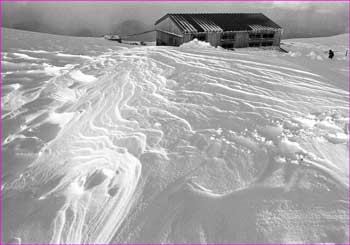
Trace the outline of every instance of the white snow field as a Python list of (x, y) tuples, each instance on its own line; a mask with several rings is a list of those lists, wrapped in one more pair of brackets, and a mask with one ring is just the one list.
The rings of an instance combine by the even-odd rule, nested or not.
[[(229, 51), (194, 41), (181, 47), (127, 46), (97, 38), (68, 37), (4, 29), (2, 31), (2, 211), (3, 243), (53, 243), (57, 244), (138, 243), (349, 243), (349, 164), (348, 136), (349, 132), (348, 89), (349, 59), (345, 55), (348, 43), (347, 34), (325, 38), (284, 40), (282, 46), (292, 52), (286, 53), (270, 50), (245, 49)], [(327, 52), (330, 48), (336, 51), (334, 60), (327, 59)]]

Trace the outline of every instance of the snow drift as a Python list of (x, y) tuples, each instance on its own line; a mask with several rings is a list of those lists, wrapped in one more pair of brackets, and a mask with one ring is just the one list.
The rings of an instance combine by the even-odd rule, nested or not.
[(2, 92), (3, 148), (2, 205), (3, 242), (10, 243), (258, 243), (349, 243), (348, 210), (349, 171), (348, 162), (348, 58), (343, 55), (348, 41), (346, 35), (328, 38), (327, 43), (333, 44), (337, 51), (334, 61), (323, 57), (328, 48), (308, 40), (286, 40), (284, 45), (298, 55), (246, 49), (231, 51), (207, 47), (197, 41), (180, 47), (129, 47), (94, 38), (73, 38), (4, 29), (3, 36), (4, 49), (2, 55)]

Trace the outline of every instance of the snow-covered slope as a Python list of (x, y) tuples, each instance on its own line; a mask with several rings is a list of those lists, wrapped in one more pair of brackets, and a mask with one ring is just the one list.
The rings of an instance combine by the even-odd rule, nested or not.
[[(290, 53), (244, 49), (232, 52), (197, 43), (188, 44), (181, 47), (126, 47), (100, 39), (65, 37), (3, 29), (2, 78), (2, 141), (3, 157), (2, 166), (3, 242), (42, 243), (310, 243), (349, 243), (348, 210), (349, 169), (348, 164), (348, 59), (344, 55), (348, 40), (346, 35), (324, 39), (286, 40), (284, 46)], [(326, 52), (330, 48), (337, 50), (335, 60), (328, 60)]]

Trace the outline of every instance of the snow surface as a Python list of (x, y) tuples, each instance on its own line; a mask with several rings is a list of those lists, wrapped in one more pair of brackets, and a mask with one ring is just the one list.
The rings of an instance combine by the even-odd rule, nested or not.
[[(232, 51), (212, 47), (197, 40), (179, 47), (133, 47), (96, 38), (75, 38), (12, 30), (3, 28), (2, 77), (2, 142), (3, 158), (2, 165), (3, 243), (247, 243), (349, 243), (349, 200), (348, 131), (349, 124), (348, 101), (348, 58), (344, 55), (348, 42), (347, 35), (324, 38), (289, 40), (282, 41), (284, 48), (291, 51), (289, 54), (271, 50), (244, 49)], [(326, 53), (330, 47), (336, 51), (335, 59), (329, 60)]]

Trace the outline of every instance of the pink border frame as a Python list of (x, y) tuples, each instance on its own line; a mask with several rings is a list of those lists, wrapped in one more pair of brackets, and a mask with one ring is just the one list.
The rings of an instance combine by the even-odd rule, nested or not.
[(23, 0), (0, 0), (0, 2), (166, 2), (198, 2), (278, 2), (316, 2), (350, 2), (350, 0), (275, 0), (277, 1), (271, 0), (31, 0), (27, 1)]
[[(2, 2), (166, 2), (219, 2), (275, 2), (272, 0), (168, 0), (170, 1), (164, 0), (31, 0), (27, 1), (23, 0), (0, 0), (0, 55), (2, 51)], [(348, 47), (350, 51), (350, 0), (277, 0), (280, 2), (344, 2), (348, 2), (348, 38)], [(1, 141), (0, 160), (0, 186), (2, 186), (2, 143)], [(349, 235), (350, 233), (350, 190), (348, 190), (348, 200), (349, 202), (348, 211)], [(350, 61), (348, 64), (349, 71), (348, 84), (348, 94), (350, 97)], [(2, 201), (1, 188), (0, 191), (0, 218), (2, 218)], [(5, 244), (1, 243), (2, 239), (2, 220), (0, 220), (0, 245)], [(0, 77), (0, 101), (2, 97), (2, 77)], [(259, 245), (276, 245), (280, 243), (259, 243)], [(350, 118), (350, 99), (349, 97), (348, 108), (348, 118)], [(2, 122), (0, 119), (0, 138), (2, 138)], [(0, 75), (2, 72), (2, 58), (0, 61)], [(299, 245), (303, 243), (288, 243), (288, 245)], [(321, 243), (319, 243), (304, 244), (307, 245), (317, 245)], [(254, 244), (250, 244), (234, 244), (237, 245), (256, 245)], [(23, 244), (26, 245), (45, 245), (43, 244)], [(349, 187), (350, 185), (350, 167), (349, 169)], [(0, 115), (2, 115), (2, 108), (0, 108)], [(191, 245), (203, 245), (201, 244), (188, 244)], [(225, 245), (223, 244), (210, 244), (213, 245)], [(348, 157), (350, 162), (350, 150)], [(110, 245), (108, 244), (97, 244), (100, 245)], [(139, 245), (149, 245), (147, 244), (136, 244)], [(343, 245), (350, 245), (350, 239), (349, 243)], [(349, 143), (350, 139), (349, 137), (348, 141)], [(49, 244), (52, 245), (57, 245), (55, 244)], [(349, 126), (350, 128), (350, 121)]]
[(0, 0), (0, 2), (349, 2), (350, 0), (275, 0), (277, 1), (271, 0), (31, 0), (27, 1), (23, 0)]

